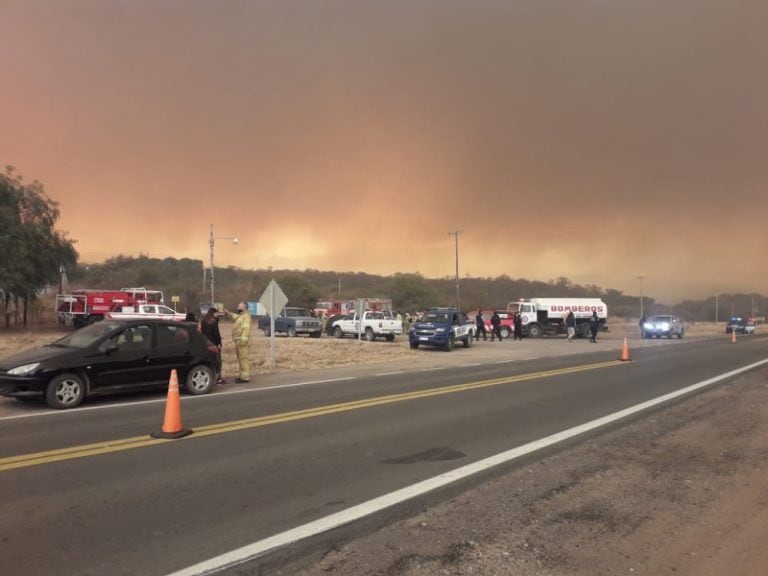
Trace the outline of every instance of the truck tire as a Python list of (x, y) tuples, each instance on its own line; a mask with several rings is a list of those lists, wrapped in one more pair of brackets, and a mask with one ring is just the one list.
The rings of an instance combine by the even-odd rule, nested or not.
[(591, 338), (591, 331), (590, 324), (588, 323), (584, 323), (580, 325), (579, 330), (580, 335), (585, 338)]
[(291, 325), (290, 324), (287, 328), (287, 333), (288, 337), (294, 338), (298, 335), (297, 334), (295, 326)]
[(465, 348), (469, 348), (472, 346), (473, 342), (473, 335), (470, 331), (470, 333), (468, 333), (466, 339), (463, 340), (463, 345)]
[(543, 335), (543, 331), (540, 325), (533, 323), (534, 324), (529, 324), (527, 329), (528, 331), (528, 336), (532, 338), (541, 338)]
[(375, 335), (373, 329), (369, 327), (367, 327), (364, 333), (364, 337), (366, 341), (370, 342), (374, 341), (376, 336)]
[(395, 335), (393, 334), (387, 334), (385, 337), (388, 342), (393, 342), (395, 339)]
[(340, 326), (336, 326), (334, 329), (333, 334), (336, 338), (343, 338), (344, 334)]
[(445, 350), (449, 352), (452, 351), (455, 345), (455, 339), (452, 333), (449, 337), (447, 342), (445, 346)]
[(502, 337), (502, 339), (507, 339), (511, 337), (511, 331), (508, 326), (504, 326), (500, 328), (500, 332)]

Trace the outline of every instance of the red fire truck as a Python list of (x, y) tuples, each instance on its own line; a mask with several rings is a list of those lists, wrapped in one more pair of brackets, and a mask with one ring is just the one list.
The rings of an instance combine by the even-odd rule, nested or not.
[(72, 324), (76, 329), (101, 320), (107, 312), (121, 311), (123, 307), (130, 307), (145, 304), (163, 304), (164, 300), (162, 291), (156, 290), (151, 290), (141, 287), (139, 288), (122, 288), (118, 290), (105, 289), (101, 290), (86, 289), (78, 290), (73, 290), (68, 294), (57, 294), (55, 306), (58, 318), (62, 324)]

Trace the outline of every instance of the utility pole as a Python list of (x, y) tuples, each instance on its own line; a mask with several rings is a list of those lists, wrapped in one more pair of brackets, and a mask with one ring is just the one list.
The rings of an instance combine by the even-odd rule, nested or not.
[(235, 236), (224, 236), (216, 237), (214, 233), (214, 226), (211, 222), (210, 227), (209, 243), (210, 253), (209, 257), (210, 263), (210, 305), (213, 306), (215, 305), (214, 291), (215, 287), (214, 268), (214, 254), (215, 240), (222, 239), (232, 240), (233, 244), (237, 245), (239, 243), (239, 239)]
[(457, 310), (460, 310), (460, 294), (459, 271), (459, 261), (458, 238), (461, 233), (460, 229), (455, 231), (449, 232), (449, 236), (454, 236), (455, 240), (455, 271), (456, 293), (456, 306)]
[(644, 276), (640, 275), (642, 276), (637, 276), (638, 281), (639, 279), (640, 285), (640, 317), (642, 318), (644, 315), (643, 294), (643, 280), (648, 276)]

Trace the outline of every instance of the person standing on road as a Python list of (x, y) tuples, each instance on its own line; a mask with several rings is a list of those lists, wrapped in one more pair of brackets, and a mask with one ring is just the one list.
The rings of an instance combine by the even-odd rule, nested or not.
[(647, 320), (644, 314), (640, 319), (639, 324), (641, 339), (645, 339), (645, 335), (644, 326)]
[(487, 340), (487, 332), (482, 312), (482, 310), (478, 310), (475, 320), (477, 328), (477, 339), (479, 339), (481, 333), (483, 337), (483, 340)]
[(490, 334), (492, 343), (497, 336), (500, 343), (502, 340), (502, 336), (500, 327), (501, 325), (501, 318), (496, 310), (494, 312), (491, 318), (492, 333)]
[(572, 310), (569, 310), (568, 314), (566, 317), (565, 321), (567, 332), (567, 339), (570, 343), (575, 336), (576, 328), (575, 316)]
[(514, 336), (513, 340), (518, 340), (522, 341), (522, 317), (519, 311), (514, 314), (514, 325), (513, 332)]
[(239, 376), (235, 380), (236, 383), (244, 383), (249, 382), (250, 376), (250, 370), (249, 347), (251, 332), (251, 317), (245, 302), (240, 302), (237, 306), (237, 314), (225, 309), (227, 316), (234, 321), (232, 329), (232, 338), (235, 344), (236, 354), (239, 366)]
[(212, 343), (217, 347), (218, 353), (217, 385), (226, 384), (226, 380), (222, 376), (222, 357), (221, 353), (222, 349), (222, 340), (219, 327), (219, 322), (216, 315), (217, 309), (211, 305), (200, 323), (200, 332)]
[(591, 338), (590, 343), (597, 343), (596, 337), (599, 329), (599, 325), (600, 321), (597, 315), (597, 311), (593, 311), (592, 317), (590, 319), (590, 328)]

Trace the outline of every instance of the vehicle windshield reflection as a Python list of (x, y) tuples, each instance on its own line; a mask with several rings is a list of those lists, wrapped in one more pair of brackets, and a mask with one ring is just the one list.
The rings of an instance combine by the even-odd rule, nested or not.
[(51, 346), (81, 349), (87, 348), (120, 326), (118, 322), (102, 321), (85, 327), (74, 332), (52, 343)]

